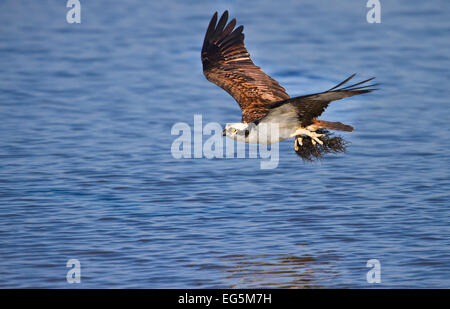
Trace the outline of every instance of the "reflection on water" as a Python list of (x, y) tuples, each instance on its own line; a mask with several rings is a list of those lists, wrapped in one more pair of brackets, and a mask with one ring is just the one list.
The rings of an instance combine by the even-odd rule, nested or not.
[(226, 270), (225, 280), (237, 283), (230, 286), (230, 288), (254, 288), (261, 287), (284, 288), (317, 288), (321, 286), (315, 279), (314, 264), (318, 262), (310, 255), (298, 256), (263, 254), (264, 255), (248, 256), (240, 255), (227, 257), (228, 260), (233, 263), (233, 266)]

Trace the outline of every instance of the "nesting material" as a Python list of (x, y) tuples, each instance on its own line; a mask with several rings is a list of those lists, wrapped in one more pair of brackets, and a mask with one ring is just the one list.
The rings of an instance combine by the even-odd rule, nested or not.
[(315, 145), (311, 142), (311, 138), (307, 136), (303, 136), (303, 145), (298, 147), (298, 150), (296, 151), (297, 155), (301, 157), (303, 161), (307, 161), (311, 162), (313, 161), (322, 159), (325, 155), (330, 153), (334, 154), (346, 152), (346, 148), (349, 143), (339, 136), (335, 136), (329, 131), (324, 129), (320, 129), (315, 132), (319, 134), (325, 134), (319, 139), (323, 141), (323, 145), (316, 143)]

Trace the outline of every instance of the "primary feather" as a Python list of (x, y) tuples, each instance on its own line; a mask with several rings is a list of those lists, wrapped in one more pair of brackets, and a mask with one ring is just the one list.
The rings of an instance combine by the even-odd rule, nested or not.
[(225, 90), (236, 100), (242, 111), (242, 121), (248, 123), (253, 122), (267, 115), (271, 103), (290, 98), (284, 88), (275, 80), (266, 74), (258, 67), (253, 63), (247, 50), (244, 43), (243, 25), (234, 29), (237, 20), (233, 19), (227, 25), (228, 15), (228, 11), (225, 11), (217, 23), (218, 16), (216, 11), (210, 22), (205, 37), (202, 49), (201, 56), (203, 67), (203, 72), (207, 79)]

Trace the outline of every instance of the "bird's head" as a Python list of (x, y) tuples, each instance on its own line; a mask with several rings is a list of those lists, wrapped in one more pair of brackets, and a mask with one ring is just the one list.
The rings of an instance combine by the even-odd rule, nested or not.
[(245, 138), (249, 135), (250, 127), (249, 129), (249, 124), (245, 123), (231, 123), (226, 125), (224, 130), (223, 131), (222, 135), (233, 139), (240, 140), (245, 140)]

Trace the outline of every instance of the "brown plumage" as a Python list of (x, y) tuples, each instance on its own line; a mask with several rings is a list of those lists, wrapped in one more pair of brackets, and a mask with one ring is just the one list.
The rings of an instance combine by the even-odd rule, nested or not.
[(346, 125), (340, 122), (334, 122), (319, 120), (314, 120), (312, 124), (311, 125), (312, 128), (317, 129), (329, 129), (343, 131), (352, 132), (354, 128), (350, 125)]
[[(213, 15), (206, 32), (201, 53), (204, 74), (208, 80), (227, 91), (238, 103), (242, 112), (242, 124), (238, 124), (241, 129), (224, 130), (224, 135), (230, 134), (236, 139), (243, 138), (246, 142), (252, 139), (250, 130), (245, 130), (251, 122), (257, 126), (261, 123), (279, 123), (284, 129), (283, 134), (278, 141), (295, 136), (295, 150), (304, 159), (320, 158), (325, 153), (335, 153), (345, 151), (345, 141), (339, 137), (332, 137), (328, 129), (352, 132), (354, 127), (338, 122), (331, 122), (317, 119), (324, 111), (330, 102), (352, 96), (370, 92), (377, 89), (369, 88), (378, 84), (366, 85), (374, 77), (349, 86), (344, 85), (356, 75), (354, 74), (332, 88), (324, 92), (290, 98), (283, 87), (275, 80), (266, 74), (257, 66), (253, 63), (244, 44), (243, 26), (236, 27), (236, 18), (227, 23), (229, 11), (225, 11), (218, 21), (218, 12)], [(322, 132), (322, 144), (314, 135), (315, 131)], [(296, 140), (301, 140), (305, 138), (305, 143), (299, 148)], [(238, 134), (239, 130), (243, 130), (245, 134)]]
[[(358, 88), (352, 88), (373, 79), (373, 78), (339, 90), (334, 90), (354, 78), (354, 74), (340, 84), (325, 92), (312, 95), (298, 97), (291, 99), (282, 86), (275, 80), (266, 74), (257, 66), (253, 63), (244, 43), (243, 25), (235, 28), (237, 20), (233, 18), (227, 25), (228, 11), (225, 11), (218, 22), (218, 12), (213, 15), (206, 32), (201, 53), (204, 74), (208, 80), (227, 91), (238, 103), (242, 111), (242, 122), (246, 123), (257, 122), (268, 114), (271, 109), (286, 103), (293, 103), (296, 107), (303, 125), (307, 126), (313, 123), (316, 117), (320, 116), (331, 101), (340, 99), (358, 94), (369, 92), (374, 89), (359, 90), (373, 85), (365, 86)], [(334, 126), (328, 127), (323, 122), (319, 128), (339, 129)]]
[[(341, 83), (324, 92), (308, 95), (296, 97), (273, 103), (268, 106), (271, 110), (286, 104), (292, 104), (296, 110), (302, 126), (305, 127), (316, 123), (321, 128), (325, 128), (339, 130), (335, 124), (337, 123), (329, 123), (317, 121), (316, 118), (320, 116), (331, 102), (340, 99), (370, 92), (377, 89), (367, 89), (378, 84), (373, 84), (360, 86), (374, 79), (374, 77), (346, 87), (341, 87), (353, 78), (357, 74), (353, 74)], [(351, 126), (343, 125), (351, 128), (344, 129), (343, 131), (349, 131), (348, 129), (354, 130)]]
[(217, 11), (213, 16), (208, 27), (205, 37), (201, 54), (203, 66), (203, 71), (207, 79), (227, 91), (237, 102), (240, 106), (242, 111), (242, 122), (250, 123), (265, 116), (269, 110), (268, 105), (274, 102), (288, 99), (289, 97), (284, 88), (275, 80), (266, 74), (258, 67), (253, 63), (247, 50), (244, 45), (243, 25), (234, 29), (237, 20), (233, 19), (226, 25), (228, 17), (228, 11), (225, 11), (217, 23)]

